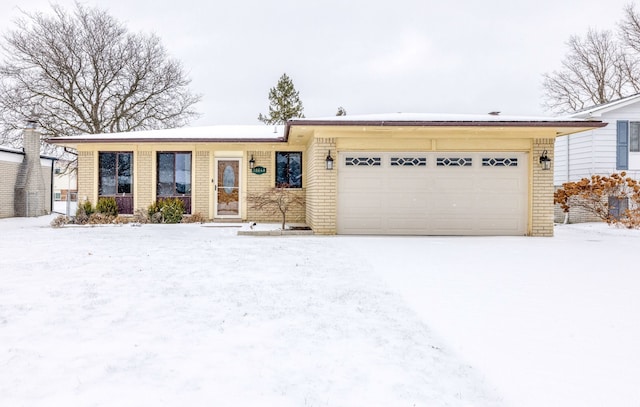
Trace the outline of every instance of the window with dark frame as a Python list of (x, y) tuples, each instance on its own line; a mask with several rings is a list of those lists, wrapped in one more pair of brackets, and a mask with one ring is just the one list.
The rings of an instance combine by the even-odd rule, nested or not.
[(277, 187), (298, 188), (302, 188), (302, 152), (276, 152), (276, 177), (275, 184)]
[(133, 152), (101, 152), (99, 155), (99, 196), (106, 196), (127, 195), (132, 193), (132, 174)]
[(114, 197), (120, 214), (133, 214), (133, 152), (99, 152), (99, 169), (98, 173), (99, 193), (99, 197)]
[(191, 193), (191, 152), (159, 152), (157, 155), (157, 197), (166, 197), (189, 196)]

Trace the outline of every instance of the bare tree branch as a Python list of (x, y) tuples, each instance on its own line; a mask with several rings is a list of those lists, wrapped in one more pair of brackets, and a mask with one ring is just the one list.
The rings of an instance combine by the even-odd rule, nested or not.
[(562, 67), (559, 71), (543, 74), (543, 86), (545, 93), (545, 107), (557, 113), (563, 113), (574, 112), (590, 106), (601, 104), (638, 92), (640, 88), (640, 75), (638, 75), (638, 62), (635, 57), (625, 54), (611, 31), (597, 31), (590, 29), (585, 37), (572, 36), (567, 43), (569, 50), (562, 63)]
[(158, 36), (129, 33), (125, 26), (102, 9), (86, 7), (77, 2), (72, 12), (53, 4), (51, 14), (23, 12), (23, 17), (16, 22), (16, 28), (5, 33), (2, 47), (4, 58), (0, 65), (0, 130), (11, 138), (36, 111), (42, 132), (45, 136), (52, 137), (63, 135), (118, 132), (183, 126), (199, 115), (193, 108), (202, 97), (189, 91), (189, 80), (178, 60), (170, 59)]

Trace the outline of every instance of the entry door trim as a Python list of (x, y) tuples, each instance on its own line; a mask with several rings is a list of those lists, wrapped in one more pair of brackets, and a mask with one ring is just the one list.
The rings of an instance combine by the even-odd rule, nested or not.
[[(214, 159), (214, 172), (215, 172), (213, 197), (214, 209), (214, 218), (221, 219), (241, 219), (242, 215), (242, 195), (241, 191), (242, 179), (242, 159), (234, 157), (226, 158), (220, 157)], [(224, 173), (220, 174), (221, 163), (237, 163), (237, 173), (233, 174), (234, 179), (230, 181), (228, 173), (226, 179)], [(229, 195), (230, 192), (233, 197), (235, 191), (237, 191), (237, 207), (222, 208), (219, 199)], [(235, 186), (228, 185), (219, 185), (226, 180)], [(223, 171), (227, 171), (227, 168), (231, 168), (230, 172), (234, 172), (232, 167), (227, 166)], [(224, 191), (228, 191), (227, 195)]]

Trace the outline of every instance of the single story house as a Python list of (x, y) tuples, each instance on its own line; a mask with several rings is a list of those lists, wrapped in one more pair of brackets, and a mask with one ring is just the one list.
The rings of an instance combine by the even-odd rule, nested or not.
[[(614, 173), (624, 171), (632, 178), (640, 179), (640, 93), (628, 97), (582, 110), (573, 114), (569, 117), (577, 119), (602, 121), (607, 126), (594, 128), (587, 131), (558, 138), (555, 143), (555, 161), (554, 184), (557, 189), (565, 182), (573, 182), (596, 175), (608, 176)], [(593, 221), (598, 220), (591, 215), (579, 210), (571, 210), (566, 221), (572, 222)], [(555, 217), (557, 221), (565, 221), (565, 215), (558, 206)]]
[(248, 197), (279, 185), (290, 187), (305, 198), (305, 207), (293, 215), (293, 220), (306, 223), (317, 234), (470, 235), (512, 235), (551, 236), (553, 232), (553, 173), (548, 164), (553, 164), (556, 137), (601, 127), (604, 123), (594, 120), (487, 115), (396, 114), (291, 119), (285, 126), (218, 126), (73, 136), (50, 139), (51, 143), (77, 149), (78, 156), (78, 199), (95, 202), (102, 196), (115, 196), (122, 214), (146, 208), (159, 197), (179, 197), (185, 201), (188, 213), (199, 213), (212, 220), (276, 221), (277, 217), (253, 210)]

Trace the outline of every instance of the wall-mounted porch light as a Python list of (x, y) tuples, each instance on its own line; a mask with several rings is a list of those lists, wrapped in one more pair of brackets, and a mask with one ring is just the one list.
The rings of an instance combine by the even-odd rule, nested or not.
[(251, 158), (249, 161), (249, 166), (251, 170), (253, 170), (255, 166), (255, 160), (253, 155), (252, 153)]
[(326, 158), (325, 161), (327, 170), (332, 170), (333, 168), (334, 160), (331, 156), (330, 153), (330, 149)]
[(550, 170), (551, 166), (551, 160), (547, 155), (547, 150), (544, 150), (542, 154), (539, 159), (540, 164), (542, 168), (542, 170)]

